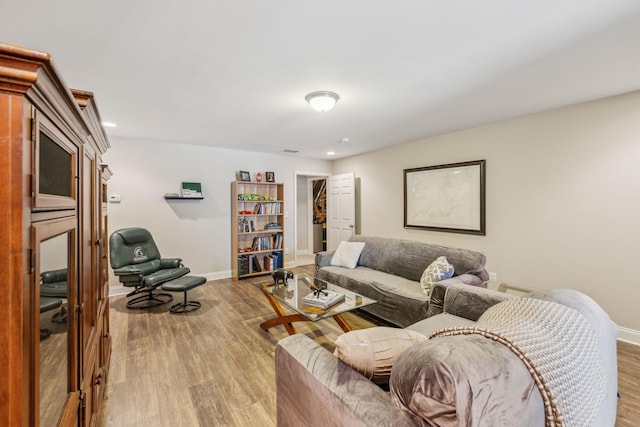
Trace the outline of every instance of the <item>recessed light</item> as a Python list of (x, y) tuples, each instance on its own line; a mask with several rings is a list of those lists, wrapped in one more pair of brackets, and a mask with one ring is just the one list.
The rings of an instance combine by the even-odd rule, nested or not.
[(117, 127), (117, 124), (112, 122), (105, 121), (101, 123), (104, 127), (113, 128)]
[(341, 142), (345, 144), (349, 143), (350, 141), (350, 139), (346, 137), (345, 137), (341, 139)]
[(335, 154), (335, 152), (333, 151), (328, 151), (326, 154), (330, 156), (336, 155)]

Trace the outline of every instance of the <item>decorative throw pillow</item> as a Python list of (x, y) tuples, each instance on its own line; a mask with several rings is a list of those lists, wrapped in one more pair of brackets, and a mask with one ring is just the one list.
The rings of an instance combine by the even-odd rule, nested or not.
[(365, 245), (365, 242), (357, 242), (341, 241), (331, 260), (331, 266), (340, 266), (354, 269), (356, 267), (361, 253)]
[(454, 267), (447, 260), (446, 256), (440, 256), (426, 268), (420, 280), (423, 291), (427, 296), (430, 296), (433, 284), (439, 281), (447, 279), (452, 277), (454, 273)]
[(392, 368), (399, 355), (408, 348), (427, 339), (424, 335), (410, 330), (387, 327), (373, 327), (367, 329), (355, 330), (341, 335), (335, 340), (336, 347), (334, 354), (344, 362), (375, 383), (381, 385), (388, 384)]

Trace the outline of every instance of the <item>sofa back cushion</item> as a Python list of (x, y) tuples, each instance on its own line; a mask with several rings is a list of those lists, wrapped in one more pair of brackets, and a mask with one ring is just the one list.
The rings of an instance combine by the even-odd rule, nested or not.
[(355, 235), (348, 240), (353, 241), (364, 242), (365, 246), (360, 256), (358, 264), (364, 266), (419, 282), (424, 270), (435, 260), (441, 256), (446, 256), (448, 262), (454, 266), (454, 277), (466, 273), (478, 276), (483, 282), (489, 279), (488, 274), (485, 269), (486, 258), (484, 254), (466, 249), (453, 248), (421, 242), (401, 239)]

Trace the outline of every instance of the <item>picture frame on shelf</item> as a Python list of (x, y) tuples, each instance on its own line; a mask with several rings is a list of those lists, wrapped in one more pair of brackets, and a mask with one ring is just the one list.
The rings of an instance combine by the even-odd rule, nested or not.
[(240, 170), (238, 173), (238, 179), (241, 181), (251, 182), (251, 177), (250, 172)]
[(274, 172), (265, 172), (265, 176), (266, 182), (275, 182), (275, 176)]
[(485, 235), (485, 178), (486, 160), (473, 161), (408, 169), (404, 169), (404, 227), (408, 229), (420, 229), (464, 234)]

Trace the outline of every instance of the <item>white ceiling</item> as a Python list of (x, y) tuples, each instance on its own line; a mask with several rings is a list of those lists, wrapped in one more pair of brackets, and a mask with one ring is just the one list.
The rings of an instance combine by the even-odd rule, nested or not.
[[(117, 122), (118, 128), (106, 130), (113, 137), (177, 142), (278, 153), (285, 149), (300, 150), (296, 157), (340, 158), (391, 145), (548, 109), (640, 89), (640, 0), (326, 0), (319, 2), (300, 0), (58, 0), (54, 1), (2, 0), (0, 7), (0, 41), (49, 52), (69, 87), (94, 91), (103, 120)], [(327, 89), (339, 93), (341, 99), (331, 112), (316, 113), (303, 101), (306, 93)], [(330, 150), (337, 152), (333, 157), (325, 155)]]

